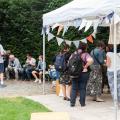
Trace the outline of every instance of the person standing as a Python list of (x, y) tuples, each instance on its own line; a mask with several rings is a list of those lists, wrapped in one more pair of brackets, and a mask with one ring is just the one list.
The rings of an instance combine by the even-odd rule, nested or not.
[(87, 89), (87, 94), (93, 97), (93, 101), (100, 102), (102, 102), (105, 101), (100, 98), (102, 93), (102, 69), (101, 67), (104, 63), (104, 59), (105, 53), (104, 49), (105, 45), (104, 42), (100, 41), (98, 41), (96, 48), (91, 51), (91, 55), (94, 61), (94, 62), (91, 66), (91, 70), (88, 84)]
[(4, 77), (4, 62), (3, 57), (5, 54), (5, 50), (4, 50), (2, 45), (0, 43), (0, 84), (3, 85), (4, 83), (3, 79)]
[[(114, 100), (114, 58), (113, 45), (108, 45), (109, 47), (109, 52), (107, 52), (107, 58), (106, 62), (107, 68), (108, 81), (110, 88), (111, 94)], [(116, 63), (118, 63), (116, 67), (117, 71), (117, 84), (118, 98), (118, 103), (120, 108), (120, 63), (119, 65), (120, 61), (120, 45), (118, 45), (117, 48), (117, 53), (115, 54), (116, 56)]]
[(71, 87), (71, 83), (69, 75), (67, 66), (69, 58), (70, 58), (71, 54), (69, 51), (69, 45), (66, 44), (64, 47), (63, 52), (65, 59), (66, 68), (62, 71), (61, 81), (62, 87), (62, 91), (64, 98), (62, 99), (69, 101), (70, 101)]
[(89, 67), (93, 62), (93, 60), (89, 53), (87, 51), (87, 44), (83, 43), (80, 43), (79, 49), (74, 52), (71, 56), (69, 60), (69, 70), (70, 76), (72, 83), (72, 88), (71, 95), (70, 106), (73, 107), (74, 107), (76, 102), (77, 93), (78, 91), (80, 95), (80, 99), (79, 101), (81, 105), (81, 107), (84, 107), (85, 106), (86, 94), (86, 90), (87, 82), (89, 78), (89, 74), (90, 70)]
[[(56, 55), (54, 62), (55, 68), (60, 75), (60, 81), (59, 79), (60, 83), (60, 88), (62, 88), (63, 97), (63, 101), (64, 100), (70, 101), (70, 97), (71, 87), (71, 83), (69, 77), (68, 70), (67, 69), (67, 65), (70, 55), (71, 55), (69, 51), (69, 45), (65, 44), (64, 49), (62, 49), (58, 55)], [(57, 80), (56, 82), (58, 82)]]

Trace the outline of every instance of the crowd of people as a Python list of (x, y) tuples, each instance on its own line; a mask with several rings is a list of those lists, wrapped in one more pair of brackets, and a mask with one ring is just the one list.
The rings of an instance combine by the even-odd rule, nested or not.
[(4, 80), (3, 79), (9, 80), (13, 78), (17, 80), (28, 80), (35, 79), (34, 82), (37, 82), (41, 84), (42, 80), (43, 62), (43, 56), (41, 55), (39, 55), (38, 59), (38, 63), (36, 66), (36, 59), (32, 57), (32, 56), (29, 52), (26, 56), (27, 59), (26, 60), (24, 65), (21, 65), (21, 64), (18, 58), (13, 54), (12, 54), (10, 50), (4, 51), (6, 50), (4, 50), (2, 45), (0, 45), (0, 81), (1, 79), (0, 84), (2, 85), (4, 84)]
[[(105, 83), (108, 87), (108, 91), (110, 91), (113, 98), (114, 100), (114, 57), (113, 48), (114, 48), (112, 44), (107, 46), (105, 46), (104, 42), (100, 41), (98, 41), (95, 48), (89, 53), (87, 50), (88, 47), (86, 43), (84, 43), (80, 42), (79, 48), (77, 49), (72, 53), (71, 54), (69, 45), (65, 44), (63, 49), (57, 54), (53, 57), (52, 65), (49, 65), (49, 67), (48, 71), (49, 75), (52, 80), (52, 87), (54, 87), (58, 81), (61, 86), (63, 95), (63, 100), (71, 101), (70, 102), (70, 106), (73, 107), (75, 106), (77, 96), (81, 97), (80, 98), (79, 101), (82, 108), (86, 105), (86, 96), (88, 95), (92, 96), (93, 100), (93, 101), (100, 102), (104, 102), (104, 99), (101, 98)], [(16, 80), (20, 79), (25, 80), (29, 80), (33, 77), (35, 79), (34, 82), (42, 83), (43, 71), (43, 67), (44, 65), (46, 70), (46, 65), (43, 61), (43, 56), (39, 54), (38, 63), (36, 66), (36, 59), (32, 57), (32, 55), (31, 54), (27, 54), (27, 58), (25, 64), (23, 65), (22, 66), (18, 58), (8, 50), (9, 51), (4, 50), (2, 45), (0, 43), (0, 84), (2, 85), (4, 84), (3, 79), (5, 74), (5, 78), (9, 80), (11, 76), (14, 76)], [(120, 64), (117, 64), (117, 81), (118, 101), (120, 107)], [(120, 63), (120, 45), (118, 45), (117, 48), (116, 59), (117, 57), (117, 63)]]
[[(69, 46), (70, 45), (65, 45), (64, 49), (61, 50), (54, 58), (53, 63), (56, 70), (57, 75), (56, 80), (60, 83), (62, 88), (63, 98), (65, 100), (70, 101), (70, 105), (71, 107), (75, 106), (77, 96), (81, 96), (80, 97), (79, 101), (81, 106), (83, 107), (87, 104), (85, 103), (86, 99), (87, 94), (88, 95), (92, 96), (93, 100), (93, 101), (100, 102), (104, 102), (104, 99), (101, 98), (105, 84), (106, 84), (108, 88), (108, 92), (112, 92), (111, 93), (114, 100), (114, 59), (113, 54), (114, 56), (113, 49), (113, 45), (111, 45), (105, 46), (104, 42), (100, 41), (98, 41), (95, 48), (89, 53), (87, 50), (88, 45), (84, 43), (80, 43), (79, 48), (74, 51), (76, 52), (70, 53)], [(118, 97), (118, 101), (120, 107), (120, 64), (117, 64), (117, 79)], [(117, 48), (117, 55), (116, 53), (117, 59), (117, 63), (119, 63), (120, 61), (120, 45), (118, 45)]]

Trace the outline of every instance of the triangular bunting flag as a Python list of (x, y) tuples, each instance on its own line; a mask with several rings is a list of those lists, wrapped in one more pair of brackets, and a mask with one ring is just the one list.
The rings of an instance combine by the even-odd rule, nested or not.
[(92, 35), (95, 39), (96, 38), (96, 34), (97, 33), (93, 32)]
[(73, 43), (76, 47), (77, 49), (79, 46), (80, 41), (78, 40), (74, 41), (72, 41)]
[(87, 43), (87, 39), (86, 38), (79, 41), (82, 41), (80, 42)]
[(108, 16), (106, 17), (105, 18), (105, 23), (108, 24), (109, 24), (109, 20)]
[(99, 20), (95, 20), (93, 24), (94, 33), (97, 33), (97, 28), (100, 22)]
[(60, 38), (56, 37), (59, 47), (60, 46), (64, 40)]
[(68, 30), (68, 26), (64, 26), (64, 28), (62, 36), (64, 36), (65, 32)]
[(109, 22), (110, 24), (113, 17), (114, 13), (114, 12), (113, 12), (107, 16), (109, 20)]
[(48, 41), (49, 41), (55, 37), (53, 34), (49, 33), (48, 34)]
[(90, 28), (93, 22), (89, 20), (89, 22), (88, 20), (85, 28), (85, 32)]
[(60, 25), (58, 29), (57, 35), (59, 35), (62, 30), (64, 27), (63, 25)]
[(74, 27), (78, 28), (81, 24), (82, 20), (80, 19), (78, 19), (74, 21)]
[(46, 30), (46, 34), (48, 35), (50, 31), (50, 27), (47, 27)]
[(93, 43), (93, 39), (92, 35), (90, 35), (86, 38), (89, 42)]
[(83, 27), (85, 27), (85, 26), (87, 22), (85, 19), (83, 19), (79, 28), (80, 31)]
[(52, 26), (52, 30), (61, 25), (57, 23)]
[(72, 42), (73, 41), (66, 40), (65, 39), (66, 45), (67, 43), (70, 47)]

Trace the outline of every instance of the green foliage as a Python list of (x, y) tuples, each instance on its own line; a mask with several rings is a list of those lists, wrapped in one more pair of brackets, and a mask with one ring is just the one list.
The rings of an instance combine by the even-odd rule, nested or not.
[(38, 112), (49, 112), (51, 111), (47, 109), (47, 108), (40, 104), (31, 100), (20, 97), (16, 97), (18, 98), (0, 98), (0, 120), (30, 120), (31, 113)]
[(23, 61), (24, 61), (26, 54), (26, 53), (30, 52), (32, 53), (34, 57), (38, 57), (38, 56), (42, 50), (42, 39), (40, 35), (40, 34), (42, 27), (42, 19), (41, 19), (45, 3), (44, 0), (7, 0), (3, 0), (1, 1), (0, 2), (0, 30), (1, 42), (5, 48), (5, 49), (9, 49), (19, 58)]
[[(26, 53), (31, 52), (36, 59), (41, 52), (42, 54), (42, 38), (41, 34), (42, 24), (42, 16), (43, 14), (51, 11), (58, 8), (71, 1), (73, 0), (0, 0), (0, 30), (1, 42), (5, 48), (6, 50), (10, 49), (14, 55), (15, 54), (23, 64), (26, 58)], [(84, 28), (80, 31), (74, 27), (70, 27), (63, 37), (62, 36), (62, 31), (59, 37), (66, 39), (73, 41), (73, 40), (85, 38), (93, 32), (93, 28), (92, 28), (86, 32), (84, 32)], [(57, 53), (62, 46), (60, 47), (59, 48), (56, 41), (55, 38), (48, 43), (46, 39), (46, 60), (49, 65), (52, 60), (53, 56)], [(94, 41), (100, 40), (102, 39), (103, 40), (107, 43), (109, 31), (108, 28), (99, 28), (98, 31), (97, 37)], [(89, 50), (90, 50), (95, 46), (92, 44), (88, 43), (89, 45)], [(70, 51), (74, 51), (75, 47), (73, 44)], [(53, 31), (53, 33), (56, 37), (57, 30), (57, 29)]]

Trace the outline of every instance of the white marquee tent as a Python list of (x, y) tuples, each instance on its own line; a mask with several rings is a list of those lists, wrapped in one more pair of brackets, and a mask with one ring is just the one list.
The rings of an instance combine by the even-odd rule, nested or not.
[[(43, 51), (43, 55), (44, 55), (43, 59), (45, 62), (45, 29), (46, 29), (50, 26), (54, 26), (52, 25), (57, 24), (55, 23), (65, 25), (72, 26), (67, 24), (70, 22), (72, 23), (77, 20), (84, 21), (84, 20), (93, 21), (99, 20), (100, 21), (105, 19), (108, 15), (112, 13), (115, 14), (111, 17), (113, 18), (112, 20), (113, 22), (105, 22), (99, 22), (99, 25), (108, 25), (110, 26), (110, 34), (111, 42), (114, 43), (114, 52), (116, 55), (116, 44), (120, 44), (120, 39), (118, 39), (117, 34), (119, 34), (120, 36), (119, 25), (120, 27), (119, 21), (120, 23), (120, 0), (73, 0), (73, 1), (57, 9), (43, 15)], [(114, 101), (116, 109), (115, 113), (116, 115), (116, 120), (117, 120), (117, 79), (116, 62), (116, 58), (114, 54), (114, 77), (114, 83), (115, 85), (114, 90), (115, 94)], [(43, 93), (45, 89), (45, 87), (44, 89), (45, 81), (43, 83)], [(44, 73), (43, 78), (45, 79), (45, 75)]]

